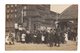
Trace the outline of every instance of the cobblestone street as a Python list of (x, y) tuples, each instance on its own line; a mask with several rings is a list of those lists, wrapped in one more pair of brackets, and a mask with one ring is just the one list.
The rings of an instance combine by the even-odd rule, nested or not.
[(61, 46), (59, 47), (55, 47), (57, 46), (50, 47), (46, 44), (38, 44), (28, 43), (30, 44), (23, 43), (25, 44), (19, 43), (15, 43), (15, 45), (5, 45), (5, 50), (66, 50), (64, 51), (69, 50), (69, 51), (72, 50), (70, 51), (75, 50), (76, 51), (77, 50), (77, 46), (75, 41), (69, 41), (65, 44), (61, 44)]

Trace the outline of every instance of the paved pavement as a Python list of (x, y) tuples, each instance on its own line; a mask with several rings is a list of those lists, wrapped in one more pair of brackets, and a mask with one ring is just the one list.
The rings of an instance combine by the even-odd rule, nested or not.
[(30, 44), (23, 43), (25, 44), (19, 43), (15, 43), (15, 45), (5, 45), (5, 50), (62, 50), (60, 51), (64, 50), (62, 51), (66, 50), (64, 51), (68, 50), (66, 51), (70, 50), (69, 51), (75, 50), (76, 51), (77, 50), (77, 46), (75, 41), (69, 41), (65, 44), (61, 44), (61, 46), (60, 47), (52, 46), (54, 47), (49, 47), (48, 44), (38, 44), (28, 43)]

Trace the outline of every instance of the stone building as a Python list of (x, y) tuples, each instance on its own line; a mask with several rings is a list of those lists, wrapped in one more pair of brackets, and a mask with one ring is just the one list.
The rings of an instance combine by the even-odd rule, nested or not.
[(10, 31), (12, 31), (14, 27), (14, 23), (15, 21), (14, 20), (16, 11), (15, 13), (15, 10), (14, 5), (8, 5), (7, 3), (6, 8), (6, 31), (12, 30)]
[(57, 13), (55, 12), (50, 11), (50, 5), (38, 4), (40, 5), (35, 5), (27, 4), (29, 5), (25, 4), (6, 4), (6, 31), (11, 31), (9, 30), (14, 31), (14, 24), (16, 23), (20, 24), (28, 30), (36, 30), (43, 26), (46, 27), (44, 26), (49, 27), (54, 27), (54, 24), (56, 19)]

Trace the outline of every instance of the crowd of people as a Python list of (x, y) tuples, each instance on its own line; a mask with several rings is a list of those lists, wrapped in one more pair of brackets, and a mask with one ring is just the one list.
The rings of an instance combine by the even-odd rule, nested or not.
[[(68, 40), (76, 40), (76, 34), (72, 31), (60, 31), (58, 28), (54, 29), (46, 30), (48, 29), (44, 30), (35, 30), (33, 31), (25, 30), (25, 28), (18, 28), (20, 29), (16, 28), (15, 31), (15, 33), (13, 34), (10, 32), (6, 37), (6, 43), (13, 44), (14, 44), (14, 42), (24, 43), (28, 43), (41, 44), (49, 44), (50, 47), (56, 46), (59, 47), (61, 43), (63, 43), (61, 44), (67, 43)], [(21, 27), (21, 26), (20, 25), (20, 27)]]

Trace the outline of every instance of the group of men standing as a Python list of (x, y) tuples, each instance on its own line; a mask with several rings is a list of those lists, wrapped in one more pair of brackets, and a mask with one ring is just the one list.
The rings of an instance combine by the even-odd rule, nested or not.
[(14, 39), (16, 42), (25, 43), (32, 43), (36, 44), (34, 43), (39, 44), (43, 44), (43, 43), (45, 44), (49, 44), (50, 47), (53, 47), (53, 45), (59, 47), (62, 42), (64, 44), (65, 43), (73, 37), (69, 37), (71, 36), (75, 33), (70, 34), (70, 31), (69, 34), (66, 30), (66, 32), (62, 31), (61, 32), (59, 28), (58, 28), (47, 30), (48, 29), (44, 30), (35, 30), (33, 31), (25, 30), (25, 28), (24, 28), (20, 25), (17, 27), (18, 24), (15, 24), (15, 35)]
[[(31, 31), (23, 29), (22, 26), (19, 26), (19, 28), (16, 27), (15, 30), (15, 39), (17, 42), (26, 43), (32, 43), (36, 44), (34, 43), (40, 44), (44, 43), (45, 44), (49, 44), (50, 47), (52, 47), (54, 43), (54, 46), (58, 46), (59, 48), (60, 44), (61, 43), (65, 43), (63, 42), (68, 41), (68, 40), (67, 36), (68, 38), (67, 33), (64, 33), (60, 32), (59, 29), (51, 29), (47, 31), (48, 30), (37, 30)], [(66, 34), (66, 36), (64, 35)], [(65, 40), (65, 38), (66, 38), (66, 39)]]

